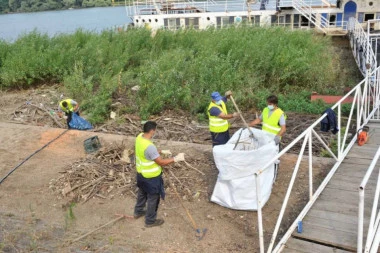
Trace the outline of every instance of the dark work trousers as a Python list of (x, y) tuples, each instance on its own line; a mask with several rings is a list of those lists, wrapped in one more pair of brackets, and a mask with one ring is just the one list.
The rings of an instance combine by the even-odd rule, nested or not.
[(139, 188), (137, 198), (137, 202), (135, 206), (134, 214), (137, 215), (143, 214), (145, 207), (147, 203), (147, 209), (145, 217), (145, 223), (148, 224), (153, 224), (156, 220), (157, 212), (160, 200), (160, 194), (153, 194), (145, 192), (143, 189)]
[[(74, 112), (68, 112), (70, 113), (65, 113), (65, 114), (67, 117), (67, 125), (70, 130), (70, 125), (69, 124), (72, 118), (72, 113)], [(76, 112), (75, 113), (79, 116), (80, 116), (79, 111), (78, 111)]]
[(222, 145), (227, 143), (230, 138), (229, 131), (229, 130), (226, 131), (221, 133), (217, 133), (211, 132), (212, 142), (213, 147), (217, 145)]

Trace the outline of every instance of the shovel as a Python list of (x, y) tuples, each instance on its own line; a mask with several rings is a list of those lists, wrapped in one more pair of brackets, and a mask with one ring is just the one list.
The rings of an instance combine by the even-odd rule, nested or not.
[(189, 211), (185, 206), (174, 185), (169, 178), (169, 181), (170, 183), (173, 187), (175, 194), (177, 197), (182, 206), (185, 210), (187, 215), (190, 220), (192, 225), (196, 232), (196, 236), (197, 240), (202, 240), (205, 235), (207, 231), (207, 228), (201, 229), (198, 227), (194, 220)]
[(235, 108), (239, 114), (244, 124), (250, 133), (250, 137), (252, 138), (256, 141), (259, 141), (255, 137), (252, 130), (251, 129), (245, 120), (241, 112), (234, 99), (232, 95), (230, 95), (230, 97), (235, 107)]

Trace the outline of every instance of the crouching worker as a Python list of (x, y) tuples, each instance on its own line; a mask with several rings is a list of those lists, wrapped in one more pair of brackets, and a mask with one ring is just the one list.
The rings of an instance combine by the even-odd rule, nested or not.
[(69, 124), (72, 118), (72, 114), (75, 113), (79, 116), (79, 103), (78, 103), (72, 99), (65, 99), (60, 102), (58, 108), (58, 114), (61, 118), (62, 116), (62, 112), (65, 112), (65, 114), (67, 117), (67, 125), (70, 130), (70, 126)]
[[(134, 218), (136, 219), (145, 216), (145, 227), (150, 227), (159, 226), (164, 223), (164, 219), (156, 219), (160, 198), (164, 199), (165, 195), (164, 189), (164, 185), (162, 177), (162, 166), (168, 165), (175, 162), (185, 161), (183, 152), (172, 158), (163, 159), (160, 155), (156, 147), (151, 140), (156, 131), (157, 125), (155, 122), (149, 121), (143, 125), (143, 133), (141, 133), (137, 136), (135, 144), (136, 165), (137, 175), (137, 185), (139, 189), (138, 191), (137, 200), (134, 211)], [(145, 209), (146, 204), (147, 205), (146, 212)]]

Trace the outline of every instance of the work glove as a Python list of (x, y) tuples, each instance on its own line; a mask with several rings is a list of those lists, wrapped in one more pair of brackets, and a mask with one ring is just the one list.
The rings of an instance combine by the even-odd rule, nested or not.
[(161, 150), (161, 154), (165, 155), (169, 155), (167, 156), (172, 155), (171, 151), (169, 150)]
[(281, 140), (280, 136), (276, 135), (274, 138), (274, 141), (277, 146), (279, 144)]
[(234, 118), (239, 117), (240, 114), (238, 112), (234, 112), (233, 115)]
[(225, 95), (227, 97), (232, 95), (232, 90), (231, 92), (230, 90), (226, 92)]
[(185, 157), (183, 156), (186, 154), (182, 153), (179, 153), (178, 155), (174, 157), (174, 162), (176, 162), (176, 163), (181, 161), (185, 161)]

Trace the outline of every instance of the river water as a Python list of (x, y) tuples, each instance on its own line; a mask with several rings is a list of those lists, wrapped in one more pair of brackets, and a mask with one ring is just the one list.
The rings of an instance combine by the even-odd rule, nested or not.
[(80, 28), (87, 30), (100, 32), (99, 31), (106, 29), (114, 28), (116, 26), (123, 26), (128, 24), (131, 22), (126, 13), (125, 7), (104, 7), (100, 8), (92, 8), (39, 12), (32, 13), (4, 14), (0, 15), (0, 39), (8, 41), (15, 41), (21, 34), (30, 32), (36, 29), (42, 33), (46, 33), (50, 36), (62, 33), (71, 33)]

